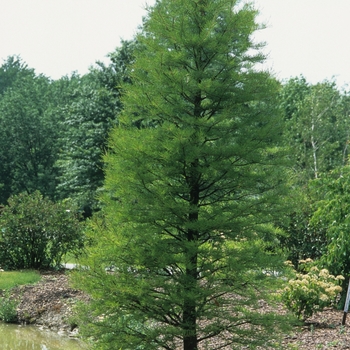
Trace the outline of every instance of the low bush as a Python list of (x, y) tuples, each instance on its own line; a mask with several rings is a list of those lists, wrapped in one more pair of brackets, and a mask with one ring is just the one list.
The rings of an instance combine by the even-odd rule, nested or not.
[[(320, 269), (312, 264), (312, 260), (310, 259), (299, 261), (299, 270), (298, 272), (294, 270), (295, 277), (289, 281), (287, 285), (282, 292), (282, 300), (288, 309), (296, 315), (300, 319), (304, 320), (312, 316), (316, 312), (321, 311), (326, 307), (333, 306), (342, 289), (339, 284), (344, 280), (343, 276), (332, 276), (327, 269)], [(292, 268), (293, 268), (292, 264), (288, 262)]]
[(38, 192), (31, 194), (22, 194), (10, 197), (8, 201), (8, 205), (3, 208), (0, 215), (0, 266), (6, 269), (35, 269), (55, 267), (59, 266), (62, 258), (65, 254), (70, 253), (74, 254), (83, 248), (84, 244), (83, 226), (76, 214), (77, 211), (67, 203), (55, 203), (44, 197)]

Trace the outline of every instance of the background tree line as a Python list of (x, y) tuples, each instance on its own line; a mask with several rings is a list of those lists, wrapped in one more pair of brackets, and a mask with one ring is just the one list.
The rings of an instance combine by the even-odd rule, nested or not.
[[(110, 65), (97, 62), (84, 77), (75, 74), (53, 81), (42, 75), (37, 75), (19, 56), (8, 57), (0, 67), (0, 202), (5, 205), (10, 197), (25, 192), (29, 194), (39, 191), (54, 202), (70, 198), (85, 216), (91, 216), (99, 207), (97, 192), (103, 188), (104, 174), (102, 157), (106, 150), (109, 130), (118, 123), (118, 117), (122, 110), (121, 95), (121, 83), (130, 82), (128, 66), (132, 61), (135, 42), (125, 42), (110, 55)], [(295, 201), (294, 210), (288, 214), (290, 220), (279, 224), (288, 234), (280, 243), (288, 249), (291, 260), (295, 262), (300, 258), (310, 257), (319, 258), (325, 253), (330, 239), (327, 235), (328, 222), (316, 224), (315, 213), (320, 211), (319, 205), (325, 205), (324, 190), (330, 195), (326, 182), (347, 181), (348, 157), (350, 136), (349, 127), (350, 98), (347, 91), (339, 90), (333, 81), (325, 81), (312, 85), (300, 76), (279, 84), (279, 104), (284, 125), (283, 142), (288, 151), (291, 164), (288, 179), (291, 191), (288, 198)], [(138, 120), (135, 125), (143, 122)]]
[(122, 46), (109, 55), (110, 61), (108, 65), (98, 62), (83, 76), (73, 74), (54, 81), (42, 75), (38, 75), (17, 56), (8, 57), (0, 68), (0, 204), (0, 266), (5, 269), (38, 268), (58, 268), (66, 254), (78, 255), (84, 247), (85, 237), (83, 227), (83, 219), (91, 216), (93, 212), (99, 210), (97, 191), (103, 187), (104, 174), (102, 156), (106, 151), (106, 143), (109, 130), (116, 125), (121, 108), (120, 95), (120, 84), (128, 81), (128, 65), (132, 59), (133, 42), (123, 42)]
[(0, 203), (6, 204), (9, 197), (23, 192), (31, 193), (38, 191), (52, 200), (59, 201), (70, 197), (88, 217), (98, 206), (95, 193), (102, 186), (103, 180), (103, 171), (102, 156), (106, 148), (106, 138), (111, 127), (116, 124), (121, 107), (120, 96), (120, 84), (128, 79), (127, 65), (132, 61), (132, 42), (123, 42), (122, 46), (109, 55), (110, 61), (108, 65), (98, 62), (83, 76), (73, 74), (54, 81), (42, 75), (36, 75), (33, 69), (29, 68), (21, 58), (16, 56), (8, 57), (0, 69)]

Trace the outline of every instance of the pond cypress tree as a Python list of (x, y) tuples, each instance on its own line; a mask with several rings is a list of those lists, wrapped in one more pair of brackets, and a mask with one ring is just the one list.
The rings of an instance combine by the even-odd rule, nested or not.
[(279, 84), (266, 72), (254, 70), (254, 65), (264, 59), (252, 39), (252, 33), (260, 27), (255, 23), (256, 12), (252, 7), (233, 0), (161, 0), (152, 8), (137, 39), (139, 44), (131, 71), (133, 84), (125, 88), (124, 109), (119, 125), (111, 132), (106, 163), (104, 209), (96, 217), (90, 233), (93, 243), (89, 250), (88, 268), (76, 275), (77, 284), (92, 294), (93, 299), (86, 312), (85, 334), (95, 337), (97, 349), (173, 349), (196, 350), (200, 348), (217, 349), (227, 346), (233, 347), (243, 344), (268, 346), (272, 334), (281, 324), (273, 314), (259, 314), (257, 300), (262, 297), (266, 280), (272, 280), (262, 273), (278, 262), (270, 249), (277, 235), (271, 224), (275, 215), (281, 215), (279, 206), (282, 172), (279, 142), (281, 124), (276, 101)]

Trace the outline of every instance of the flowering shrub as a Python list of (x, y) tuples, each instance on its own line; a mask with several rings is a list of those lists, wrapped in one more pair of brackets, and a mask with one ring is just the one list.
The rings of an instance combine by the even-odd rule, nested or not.
[[(295, 275), (295, 279), (289, 280), (288, 284), (282, 291), (282, 300), (288, 309), (294, 313), (298, 318), (304, 320), (309, 317), (315, 312), (323, 310), (326, 307), (334, 305), (337, 297), (342, 290), (342, 289), (339, 285), (344, 278), (342, 275), (336, 276), (331, 275), (327, 269), (320, 269), (315, 266), (310, 266), (313, 261), (310, 259), (299, 261), (300, 266), (300, 270), (304, 271), (302, 274), (294, 270)], [(291, 262), (287, 260), (286, 264), (294, 268)]]

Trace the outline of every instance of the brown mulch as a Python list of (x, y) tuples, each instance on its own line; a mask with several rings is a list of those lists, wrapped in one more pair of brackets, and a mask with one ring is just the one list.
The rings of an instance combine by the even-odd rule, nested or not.
[[(350, 314), (345, 325), (341, 326), (343, 315), (343, 311), (329, 309), (316, 314), (301, 326), (295, 327), (293, 332), (288, 335), (282, 336), (281, 343), (281, 349), (298, 350), (341, 349), (350, 349)], [(199, 350), (204, 350), (211, 349), (211, 347), (199, 346)], [(249, 346), (236, 347), (240, 350), (249, 349)], [(270, 347), (266, 346), (267, 347), (259, 347), (259, 350), (270, 350)], [(222, 347), (221, 350), (229, 350), (233, 347)], [(217, 344), (214, 339), (213, 343), (219, 347), (219, 341)]]
[[(71, 324), (70, 318), (74, 304), (79, 300), (88, 301), (89, 297), (83, 292), (70, 287), (68, 281), (68, 277), (64, 271), (59, 272), (43, 272), (41, 281), (36, 284), (21, 286), (14, 289), (13, 293), (13, 297), (21, 301), (18, 307), (17, 312), (20, 323), (31, 323), (57, 331), (61, 331), (69, 333), (74, 331), (75, 324)], [(316, 314), (301, 326), (296, 327), (293, 333), (287, 336), (282, 339), (283, 349), (298, 349), (302, 350), (306, 349), (310, 350), (323, 349), (350, 349), (350, 315), (348, 316), (346, 324), (342, 326), (343, 311), (329, 309)]]
[(328, 309), (314, 315), (306, 321), (304, 326), (298, 327), (294, 334), (284, 339), (283, 344), (285, 345), (284, 349), (306, 349), (310, 350), (317, 349), (350, 349), (350, 315), (347, 319), (347, 321), (343, 327), (342, 325), (343, 311), (331, 309)]
[(79, 300), (89, 300), (88, 296), (83, 292), (69, 287), (68, 278), (64, 271), (55, 272), (51, 271), (41, 272), (42, 280), (35, 284), (19, 286), (12, 291), (12, 297), (20, 301), (17, 311), (18, 322), (24, 324), (34, 324), (57, 331), (68, 332), (72, 332), (76, 326), (70, 319), (72, 313), (72, 309), (75, 303)]

